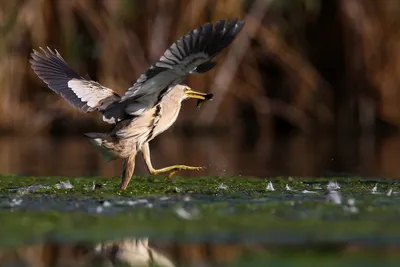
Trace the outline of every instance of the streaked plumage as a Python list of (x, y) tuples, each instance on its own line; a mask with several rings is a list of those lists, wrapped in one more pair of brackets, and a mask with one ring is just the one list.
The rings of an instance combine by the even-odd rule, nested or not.
[[(190, 74), (205, 73), (217, 64), (211, 60), (223, 49), (231, 43), (244, 26), (244, 22), (237, 20), (228, 21), (220, 20), (214, 24), (206, 23), (181, 37), (170, 46), (159, 60), (147, 69), (127, 91), (122, 97), (111, 89), (103, 86), (97, 82), (83, 78), (70, 68), (59, 53), (50, 49), (41, 49), (41, 53), (34, 50), (30, 62), (35, 73), (54, 91), (59, 94), (71, 104), (83, 112), (90, 112), (97, 111), (103, 114), (103, 120), (114, 125), (113, 129), (108, 133), (91, 133), (86, 135), (98, 146), (102, 148), (106, 156), (111, 160), (117, 157), (125, 158), (123, 180), (129, 180), (134, 168), (134, 159), (137, 152), (142, 151), (149, 169), (150, 173), (160, 173), (160, 170), (155, 170), (151, 165), (148, 142), (171, 126), (175, 121), (179, 113), (182, 100), (189, 98), (194, 98), (200, 100), (209, 100), (213, 95), (196, 92), (181, 83)], [(161, 169), (173, 173), (181, 169), (194, 170), (200, 168), (179, 165)], [(120, 188), (125, 189), (127, 185), (123, 183)]]

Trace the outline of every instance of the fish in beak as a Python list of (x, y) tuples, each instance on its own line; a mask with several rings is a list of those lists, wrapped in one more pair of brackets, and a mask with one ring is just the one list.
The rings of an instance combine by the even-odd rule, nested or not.
[(204, 93), (195, 91), (191, 89), (187, 88), (185, 91), (186, 96), (189, 98), (194, 99), (198, 99), (196, 107), (199, 109), (202, 103), (208, 100), (212, 100), (213, 96), (213, 94)]

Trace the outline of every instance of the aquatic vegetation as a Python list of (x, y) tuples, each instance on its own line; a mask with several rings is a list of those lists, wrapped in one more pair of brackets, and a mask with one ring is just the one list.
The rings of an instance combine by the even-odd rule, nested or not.
[(125, 192), (119, 191), (119, 179), (96, 177), (35, 177), (1, 176), (0, 181), (0, 231), (2, 235), (0, 247), (17, 247), (22, 244), (42, 242), (98, 242), (133, 236), (173, 242), (199, 242), (228, 243), (254, 242), (263, 244), (295, 246), (301, 244), (339, 244), (378, 245), (382, 248), (398, 243), (400, 239), (399, 217), (400, 213), (400, 183), (395, 180), (383, 179), (364, 179), (355, 177), (299, 178), (274, 177), (266, 180), (249, 177), (207, 177), (191, 178), (177, 177), (172, 180), (160, 176), (134, 177), (131, 184)]

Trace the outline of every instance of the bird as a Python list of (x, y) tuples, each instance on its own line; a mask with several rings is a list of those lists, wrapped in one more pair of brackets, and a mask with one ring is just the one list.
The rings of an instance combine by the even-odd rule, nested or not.
[(141, 152), (148, 170), (153, 175), (168, 173), (167, 177), (171, 177), (180, 171), (198, 171), (204, 168), (184, 165), (174, 165), (158, 169), (154, 168), (151, 160), (149, 142), (172, 126), (179, 115), (182, 101), (189, 99), (196, 99), (198, 106), (213, 98), (212, 94), (195, 91), (184, 83), (186, 76), (205, 73), (216, 66), (215, 56), (232, 43), (244, 26), (244, 20), (234, 19), (230, 20), (222, 19), (214, 23), (207, 22), (183, 35), (174, 42), (155, 63), (150, 66), (122, 96), (113, 90), (104, 86), (88, 77), (82, 77), (71, 68), (56, 49), (45, 48), (39, 47), (40, 51), (33, 50), (29, 61), (34, 72), (51, 90), (58, 94), (73, 106), (84, 113), (91, 112), (99, 112), (102, 116), (103, 121), (112, 125), (110, 131), (103, 133), (85, 133), (91, 144), (100, 150), (104, 158), (108, 162), (119, 158), (123, 160), (120, 190), (126, 190), (134, 172), (136, 155)]

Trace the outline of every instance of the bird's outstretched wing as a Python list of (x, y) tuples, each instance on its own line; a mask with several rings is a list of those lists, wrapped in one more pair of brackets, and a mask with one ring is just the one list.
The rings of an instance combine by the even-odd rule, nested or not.
[(159, 102), (163, 96), (171, 90), (173, 86), (182, 82), (189, 74), (196, 73), (203, 73), (213, 68), (217, 64), (211, 61), (217, 54), (231, 43), (244, 26), (244, 21), (235, 19), (231, 21), (221, 20), (214, 24), (206, 23), (199, 27), (182, 36), (169, 47), (161, 58), (141, 75), (134, 85), (121, 97), (120, 103), (125, 103), (125, 112), (132, 115), (139, 115), (146, 109), (151, 108)]
[(97, 82), (83, 78), (70, 68), (58, 52), (57, 50), (53, 51), (49, 48), (45, 49), (40, 48), (43, 53), (33, 50), (30, 61), (32, 68), (39, 78), (43, 80), (47, 84), (49, 88), (59, 94), (72, 105), (83, 112), (102, 111), (106, 109), (110, 104), (119, 100), (120, 96), (112, 90), (101, 85)]

